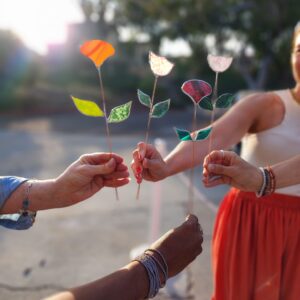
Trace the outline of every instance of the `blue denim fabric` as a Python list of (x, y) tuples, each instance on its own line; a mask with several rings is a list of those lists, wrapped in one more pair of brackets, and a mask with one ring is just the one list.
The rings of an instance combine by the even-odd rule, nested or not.
[[(22, 230), (27, 229), (31, 227), (33, 223), (33, 220), (31, 216), (16, 214), (7, 214), (5, 215), (0, 215), (0, 225), (11, 229)], [(15, 190), (23, 183), (29, 179), (25, 178), (12, 176), (0, 176), (0, 208), (1, 208), (12, 193)]]

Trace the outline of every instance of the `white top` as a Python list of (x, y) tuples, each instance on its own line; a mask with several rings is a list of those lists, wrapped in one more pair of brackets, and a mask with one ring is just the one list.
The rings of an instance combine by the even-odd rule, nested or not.
[[(282, 90), (275, 92), (281, 99), (285, 107), (285, 116), (280, 124), (272, 128), (253, 134), (247, 134), (242, 140), (242, 148), (241, 157), (250, 163), (256, 166), (265, 166), (274, 164), (290, 158), (296, 155), (300, 154), (300, 105), (293, 98), (290, 90)], [(277, 189), (276, 193), (295, 195), (300, 196), (300, 183), (286, 188)]]

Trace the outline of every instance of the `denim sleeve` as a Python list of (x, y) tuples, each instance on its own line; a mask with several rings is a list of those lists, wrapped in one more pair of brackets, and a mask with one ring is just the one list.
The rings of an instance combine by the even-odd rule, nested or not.
[[(12, 229), (21, 230), (30, 228), (35, 220), (30, 215), (18, 214), (0, 214), (0, 225)], [(18, 177), (12, 176), (0, 176), (0, 209), (4, 204), (9, 197), (20, 185), (28, 180), (27, 178)]]

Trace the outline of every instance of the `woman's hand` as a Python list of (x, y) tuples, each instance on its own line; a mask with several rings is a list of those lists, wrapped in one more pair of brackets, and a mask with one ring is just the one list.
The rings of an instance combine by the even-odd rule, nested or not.
[(54, 182), (55, 189), (54, 190), (53, 201), (55, 201), (55, 207), (63, 207), (71, 205), (89, 198), (104, 187), (119, 187), (129, 183), (129, 174), (127, 166), (123, 162), (123, 158), (114, 153), (93, 153), (83, 155), (66, 169)]
[(203, 182), (206, 187), (213, 187), (222, 184), (227, 184), (237, 188), (244, 191), (258, 192), (262, 184), (263, 178), (260, 170), (247, 162), (238, 156), (235, 152), (229, 151), (219, 150), (221, 151), (213, 151), (205, 157), (203, 167)]
[(133, 160), (131, 164), (131, 167), (137, 180), (137, 183), (141, 183), (143, 179), (150, 181), (154, 181), (155, 182), (163, 179), (168, 176), (168, 172), (166, 163), (162, 158), (160, 154), (157, 150), (153, 145), (147, 144), (140, 142), (137, 147), (133, 152)]

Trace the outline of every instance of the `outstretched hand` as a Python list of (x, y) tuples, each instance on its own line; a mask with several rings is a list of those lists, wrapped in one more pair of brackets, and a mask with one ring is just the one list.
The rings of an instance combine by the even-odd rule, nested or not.
[(250, 191), (257, 192), (261, 186), (262, 182), (262, 176), (260, 170), (256, 167), (250, 164), (238, 156), (235, 152), (229, 151), (220, 150), (218, 151), (213, 151), (205, 157), (203, 167), (203, 182), (206, 187), (213, 187), (222, 184), (227, 184), (237, 188), (244, 191)]
[(127, 166), (123, 162), (123, 158), (114, 153), (93, 153), (83, 155), (73, 163), (55, 180), (56, 192), (55, 200), (57, 203), (56, 207), (62, 207), (71, 205), (89, 198), (104, 187), (119, 187), (129, 183), (129, 174)]
[(143, 179), (155, 182), (163, 179), (167, 176), (168, 172), (167, 170), (167, 166), (165, 162), (158, 151), (153, 145), (140, 142), (137, 147), (133, 152), (133, 159), (131, 165), (131, 167), (134, 173), (137, 183), (141, 183)]

